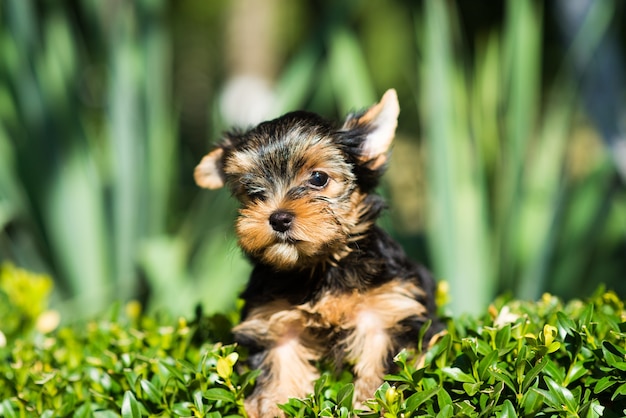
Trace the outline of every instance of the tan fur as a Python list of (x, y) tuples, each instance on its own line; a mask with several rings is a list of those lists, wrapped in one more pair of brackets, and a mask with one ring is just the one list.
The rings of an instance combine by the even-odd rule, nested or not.
[[(244, 250), (259, 257), (264, 261), (280, 269), (288, 269), (298, 265), (303, 267), (315, 263), (324, 262), (319, 258), (322, 252), (333, 257), (327, 261), (337, 261), (345, 253), (346, 243), (352, 241), (352, 237), (357, 236), (372, 225), (366, 222), (362, 225), (358, 225), (359, 217), (368, 209), (362, 206), (365, 195), (354, 192), (346, 202), (340, 198), (346, 187), (353, 179), (348, 166), (342, 167), (336, 163), (329, 165), (328, 160), (338, 159), (337, 150), (322, 142), (317, 142), (308, 149), (302, 151), (306, 163), (296, 174), (293, 181), (287, 184), (275, 183), (269, 200), (249, 202), (241, 211), (236, 227), (240, 245)], [(330, 177), (328, 185), (317, 193), (320, 199), (301, 199), (293, 200), (286, 197), (288, 191), (293, 187), (308, 182), (311, 171), (320, 170), (326, 172)], [(270, 215), (277, 210), (289, 211), (295, 215), (294, 223), (287, 240), (275, 232), (267, 221)], [(228, 165), (227, 172), (235, 170)]]
[[(341, 225), (333, 218), (324, 201), (309, 202), (305, 201), (277, 201), (272, 200), (268, 202), (255, 202), (240, 211), (241, 215), (236, 226), (241, 247), (248, 252), (257, 255), (266, 262), (281, 269), (293, 268), (297, 264), (305, 266), (313, 260), (317, 261), (316, 256), (327, 246), (344, 238), (344, 234)], [(291, 212), (295, 215), (294, 224), (289, 234), (288, 242), (276, 233), (269, 224), (267, 220), (272, 213), (277, 210), (282, 210)]]
[(210, 189), (219, 189), (224, 185), (224, 181), (220, 166), (223, 153), (223, 148), (217, 148), (206, 155), (196, 167), (194, 173), (194, 179), (199, 186)]
[[(327, 294), (315, 303), (292, 305), (281, 299), (252, 310), (247, 319), (235, 328), (233, 332), (254, 335), (270, 347), (262, 368), (270, 371), (249, 402), (261, 411), (261, 416), (278, 413), (275, 404), (287, 402), (287, 392), (290, 397), (303, 396), (311, 391), (313, 382), (319, 375), (313, 364), (329, 348), (319, 346), (309, 330), (324, 329), (334, 329), (347, 331), (347, 336), (341, 343), (344, 348), (346, 357), (353, 365), (353, 370), (357, 377), (355, 384), (355, 398), (360, 402), (370, 398), (383, 380), (387, 357), (402, 347), (394, 347), (391, 343), (390, 333), (395, 331), (399, 322), (412, 316), (424, 316), (427, 310), (414, 299), (423, 291), (409, 281), (395, 280), (363, 293), (356, 292), (337, 295)], [(264, 382), (271, 379), (273, 385), (265, 387)]]
[(426, 315), (426, 309), (413, 298), (423, 292), (413, 284), (397, 280), (363, 293), (354, 293), (348, 296), (339, 296), (329, 295), (310, 308), (304, 307), (317, 314), (323, 323), (350, 331), (344, 342), (347, 360), (354, 364), (354, 371), (357, 377), (355, 384), (355, 398), (361, 402), (372, 396), (375, 390), (382, 382), (386, 366), (385, 362), (390, 354), (401, 348), (392, 346), (390, 335), (399, 322), (409, 317)]
[(357, 118), (349, 118), (344, 124), (343, 129), (347, 130), (351, 129), (360, 124), (367, 124), (371, 125), (375, 128), (367, 137), (363, 147), (362, 161), (368, 165), (371, 169), (377, 169), (387, 162), (387, 153), (394, 137), (397, 126), (397, 118), (400, 111), (396, 92), (394, 89), (390, 89), (385, 92), (380, 102), (369, 108), (364, 114)]
[(288, 401), (289, 397), (303, 397), (312, 391), (313, 381), (320, 376), (314, 364), (322, 352), (308, 332), (306, 325), (306, 314), (291, 305), (286, 301), (281, 299), (252, 310), (248, 319), (233, 329), (238, 334), (251, 335), (257, 338), (261, 335), (261, 342), (269, 347), (262, 367), (269, 372), (264, 376), (260, 377), (258, 384), (257, 395), (249, 397), (246, 401), (246, 407), (249, 417), (263, 417), (284, 416), (277, 405)]

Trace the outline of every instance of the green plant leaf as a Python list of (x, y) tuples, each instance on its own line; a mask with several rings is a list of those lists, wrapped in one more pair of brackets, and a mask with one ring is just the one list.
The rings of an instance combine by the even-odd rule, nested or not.
[(495, 366), (500, 352), (496, 349), (491, 352), (486, 356), (480, 360), (479, 364), (477, 369), (479, 378), (482, 380), (486, 380), (489, 374), (489, 369)]
[(507, 399), (503, 404), (502, 409), (499, 415), (497, 416), (500, 418), (517, 418), (518, 416), (513, 405), (510, 400)]
[(222, 401), (230, 403), (235, 403), (235, 395), (231, 392), (227, 390), (220, 388), (210, 388), (203, 393), (204, 398), (208, 400), (218, 401)]
[(423, 391), (415, 393), (406, 399), (406, 408), (407, 412), (411, 413), (415, 411), (426, 401), (439, 393), (442, 389), (441, 387), (437, 386), (430, 389)]
[[(167, 362), (163, 360), (162, 360), (158, 363), (170, 372), (173, 377), (182, 383), (187, 383), (188, 379), (181, 372), (176, 366), (172, 365)], [(134, 385), (134, 383), (130, 385)]]
[(611, 397), (612, 402), (620, 396), (626, 396), (626, 383), (622, 383), (615, 391)]
[(522, 398), (523, 411), (525, 416), (533, 416), (537, 414), (542, 408), (544, 404), (545, 397), (542, 393), (538, 392), (534, 387), (529, 390), (524, 392)]
[(562, 312), (558, 310), (557, 315), (557, 322), (559, 326), (561, 333), (566, 333), (570, 334), (578, 330), (577, 326), (576, 326), (575, 322)]
[(555, 382), (555, 381), (544, 375), (544, 380), (548, 387), (549, 392), (551, 395), (549, 398), (551, 402), (551, 406), (558, 410), (562, 410), (564, 406), (569, 413), (574, 413), (578, 411), (578, 404), (574, 396), (571, 391)]
[[(188, 402), (180, 402), (182, 403), (177, 403), (173, 405), (172, 404), (171, 412), (176, 415), (182, 417), (193, 416), (193, 413), (191, 409), (191, 404)], [(206, 416), (203, 410), (198, 410), (202, 415), (200, 416)]]
[(451, 404), (447, 404), (442, 407), (439, 412), (436, 416), (436, 418), (452, 418), (454, 415), (454, 409), (452, 405)]
[(354, 393), (354, 383), (348, 383), (340, 388), (337, 394), (337, 405), (350, 409), (352, 408), (353, 399)]
[(579, 321), (580, 329), (584, 328), (582, 327), (588, 328), (592, 325), (591, 324), (593, 317), (594, 311), (594, 307), (593, 303), (588, 303), (583, 310), (582, 314), (580, 316)]
[(600, 393), (616, 384), (618, 382), (611, 376), (605, 376), (602, 378), (595, 384), (594, 389), (594, 393), (596, 394)]
[(529, 388), (536, 380), (539, 374), (549, 363), (549, 359), (544, 358), (537, 362), (537, 363), (525, 376), (522, 383), (521, 389), (522, 393), (527, 392)]
[(623, 371), (626, 371), (626, 350), (620, 348), (608, 341), (604, 341), (602, 344), (602, 353), (603, 351), (605, 361), (612, 367), (616, 368)]
[(473, 397), (479, 391), (481, 386), (481, 382), (478, 382), (474, 383), (463, 383), (463, 388), (465, 392), (466, 392), (468, 396)]
[(588, 370), (585, 364), (581, 363), (574, 363), (568, 371), (566, 378), (567, 384), (574, 382), (587, 374), (588, 374)]
[(0, 416), (3, 416), (7, 418), (18, 418), (18, 415), (14, 409), (12, 404), (10, 400), (8, 399), (4, 399), (0, 405)]
[(446, 367), (441, 370), (443, 374), (449, 377), (455, 381), (465, 383), (477, 383), (474, 377), (464, 372), (460, 369), (456, 367)]
[(500, 381), (504, 383), (509, 389), (515, 393), (517, 392), (517, 386), (514, 384), (511, 376), (507, 374), (504, 373), (507, 372), (499, 369), (488, 369), (489, 374), (494, 377), (497, 381)]
[(218, 375), (223, 379), (229, 379), (231, 376), (233, 370), (231, 362), (225, 358), (219, 358), (217, 361), (217, 365), (216, 367)]
[(134, 395), (131, 391), (126, 391), (124, 394), (121, 411), (122, 418), (140, 418), (141, 416), (140, 408), (139, 404)]
[(149, 380), (142, 379), (140, 382), (140, 386), (147, 397), (150, 401), (157, 404), (160, 403), (161, 397), (161, 393)]

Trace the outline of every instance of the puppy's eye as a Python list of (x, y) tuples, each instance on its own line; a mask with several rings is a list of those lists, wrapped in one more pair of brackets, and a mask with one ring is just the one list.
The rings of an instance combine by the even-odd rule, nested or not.
[(265, 201), (266, 197), (266, 196), (263, 190), (254, 190), (252, 191), (248, 191), (247, 195), (249, 200), (258, 201)]
[(329, 177), (327, 173), (320, 171), (313, 171), (311, 174), (310, 178), (308, 180), (308, 184), (314, 187), (315, 188), (320, 188), (320, 189), (324, 187), (328, 184), (329, 180)]

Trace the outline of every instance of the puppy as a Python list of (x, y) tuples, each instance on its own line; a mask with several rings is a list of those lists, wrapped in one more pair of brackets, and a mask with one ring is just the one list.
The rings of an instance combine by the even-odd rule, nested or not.
[(236, 229), (240, 247), (255, 266), (243, 295), (245, 305), (241, 323), (233, 329), (237, 342), (251, 349), (251, 365), (262, 369), (255, 390), (246, 402), (248, 416), (282, 416), (277, 404), (294, 397), (303, 397), (312, 391), (314, 381), (319, 375), (314, 363), (320, 359), (331, 359), (338, 365), (349, 363), (355, 375), (355, 399), (361, 402), (371, 397), (382, 382), (395, 354), (403, 348), (417, 345), (419, 331), (425, 322), (432, 321), (427, 338), (443, 328), (437, 317), (434, 297), (435, 283), (429, 271), (408, 259), (402, 248), (374, 223), (386, 205), (374, 192), (388, 160), (388, 152), (396, 130), (399, 107), (395, 89), (386, 91), (380, 102), (361, 112), (348, 115), (340, 127), (315, 114), (301, 111), (293, 112), (250, 129), (226, 133), (220, 143), (195, 168), (195, 180), (199, 186), (211, 189), (227, 186), (241, 204)]

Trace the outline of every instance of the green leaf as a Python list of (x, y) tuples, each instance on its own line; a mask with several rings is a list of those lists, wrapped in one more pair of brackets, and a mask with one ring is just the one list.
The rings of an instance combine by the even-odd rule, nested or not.
[(502, 409), (499, 415), (497, 416), (500, 418), (517, 418), (518, 416), (513, 405), (510, 400), (507, 399), (503, 404)]
[(203, 396), (201, 391), (199, 390), (198, 390), (193, 393), (194, 406), (202, 416), (205, 412), (205, 406), (203, 402)]
[(172, 375), (174, 377), (179, 381), (183, 383), (187, 383), (188, 380), (175, 365), (172, 365), (165, 361), (160, 361), (160, 365), (161, 365), (167, 369)]
[(0, 405), (0, 416), (2, 416), (8, 418), (18, 418), (18, 415), (13, 408), (11, 401), (8, 399), (4, 399)]
[(603, 415), (605, 407), (600, 404), (599, 401), (595, 399), (588, 402), (580, 408), (578, 415), (585, 418), (598, 418)]
[(573, 382), (579, 379), (588, 373), (588, 370), (584, 364), (580, 363), (575, 363), (575, 364), (571, 366), (566, 377), (567, 382), (568, 384)]
[(231, 362), (228, 359), (224, 358), (219, 358), (217, 361), (216, 370), (217, 368), (217, 374), (223, 379), (228, 379), (231, 377), (233, 370)]
[(231, 392), (227, 390), (220, 388), (212, 388), (207, 390), (203, 394), (204, 398), (209, 400), (229, 402), (230, 403), (235, 403), (235, 395)]
[[(184, 417), (188, 417), (193, 416), (193, 413), (191, 409), (191, 404), (188, 402), (180, 402), (182, 403), (177, 403), (173, 405), (172, 406), (171, 412), (178, 416)], [(199, 410), (203, 417), (204, 415), (204, 410)]]
[(593, 303), (588, 303), (583, 310), (579, 319), (580, 328), (584, 327), (588, 328), (590, 327), (594, 312), (594, 307)]
[(455, 381), (465, 383), (477, 383), (474, 377), (464, 372), (460, 369), (455, 367), (446, 367), (441, 370), (446, 376), (451, 378)]
[(500, 349), (504, 349), (509, 344), (511, 337), (511, 326), (512, 325), (508, 324), (502, 328), (497, 332), (496, 337), (496, 348)]
[(137, 373), (133, 370), (125, 370), (124, 373), (126, 380), (131, 388), (134, 388), (137, 381), (138, 377)]
[(517, 393), (517, 387), (513, 382), (512, 378), (504, 371), (497, 369), (496, 370), (488, 369), (490, 375), (496, 379), (498, 381), (502, 382), (510, 389), (515, 393), (516, 391)]
[(555, 361), (552, 361), (552, 359), (547, 357), (546, 367), (543, 370), (543, 374), (548, 376), (552, 379), (559, 385), (566, 386), (565, 381), (565, 374), (566, 372), (563, 366), (562, 366)]
[(620, 370), (626, 371), (626, 351), (608, 341), (603, 341), (602, 346), (602, 350), (604, 357), (605, 361), (611, 366)]
[(158, 404), (161, 399), (161, 394), (159, 390), (148, 380), (143, 379), (140, 381), (140, 385), (147, 398), (152, 402)]
[(547, 366), (550, 359), (544, 358), (537, 362), (537, 363), (526, 375), (522, 383), (522, 393), (526, 392), (528, 389), (535, 381), (540, 372)]
[(454, 409), (452, 405), (451, 404), (447, 404), (442, 407), (439, 412), (436, 416), (436, 418), (452, 418), (454, 415)]
[(328, 380), (328, 375), (324, 374), (322, 374), (317, 380), (314, 385), (314, 393), (316, 397), (317, 397), (321, 396), (322, 392), (322, 390), (325, 386)]
[(410, 396), (406, 401), (406, 408), (407, 412), (411, 413), (415, 411), (426, 401), (434, 396), (439, 393), (442, 388), (438, 386), (432, 388), (424, 391), (417, 392)]
[(548, 386), (549, 392), (554, 396), (549, 399), (553, 400), (555, 399), (558, 401), (552, 405), (555, 409), (562, 410), (563, 406), (565, 407), (567, 411), (571, 413), (575, 413), (578, 409), (578, 404), (574, 396), (571, 391), (555, 382), (555, 381), (544, 375), (544, 380)]
[(478, 366), (478, 375), (481, 380), (486, 380), (489, 374), (489, 368), (495, 365), (497, 361), (500, 352), (496, 349), (491, 352), (481, 360)]
[(622, 395), (626, 395), (626, 383), (622, 383), (615, 391), (611, 397), (611, 400), (614, 401), (618, 396)]
[(141, 418), (140, 408), (139, 404), (131, 391), (126, 391), (124, 395), (122, 404), (121, 411), (122, 418)]
[(545, 400), (545, 396), (534, 388), (531, 390), (524, 392), (522, 399), (523, 411), (525, 416), (533, 416), (537, 414), (542, 408)]
[(573, 320), (570, 319), (567, 315), (560, 311), (558, 311), (557, 314), (557, 323), (559, 326), (560, 330), (569, 334), (573, 334), (572, 333), (577, 331), (577, 327)]
[(481, 385), (480, 381), (475, 383), (463, 383), (463, 388), (467, 395), (471, 397), (474, 396), (480, 389)]
[(605, 376), (602, 378), (595, 384), (594, 389), (594, 394), (598, 394), (611, 387), (615, 384), (617, 383), (612, 376)]
[(452, 338), (450, 334), (446, 334), (439, 342), (434, 345), (431, 349), (427, 351), (426, 356), (425, 362), (428, 364), (435, 362), (439, 368), (445, 367), (446, 358), (445, 355), (451, 348), (452, 344)]
[(261, 372), (261, 370), (257, 369), (256, 370), (252, 370), (247, 372), (240, 376), (240, 381), (239, 383), (243, 391), (244, 390), (245, 390), (249, 384), (255, 380), (259, 375)]
[(352, 408), (354, 392), (354, 383), (348, 383), (340, 388), (337, 394), (337, 405), (350, 409)]
[(469, 400), (465, 400), (463, 401), (455, 404), (459, 409), (462, 417), (464, 415), (469, 417), (473, 417), (477, 416), (476, 413), (476, 408)]
[(452, 405), (452, 398), (448, 392), (444, 389), (442, 387), (442, 389), (437, 395), (437, 400), (439, 408), (442, 409), (447, 405)]
[(468, 357), (471, 363), (474, 363), (478, 361), (478, 358), (476, 352), (476, 343), (475, 339), (471, 338), (464, 338), (461, 342), (461, 349), (464, 354)]

